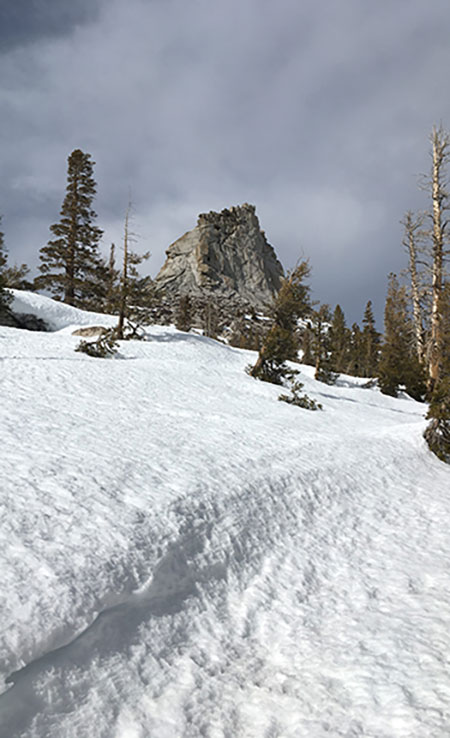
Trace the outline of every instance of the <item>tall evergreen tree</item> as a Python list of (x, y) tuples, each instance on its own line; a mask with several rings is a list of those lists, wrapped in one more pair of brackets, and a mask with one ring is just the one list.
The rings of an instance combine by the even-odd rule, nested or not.
[(68, 159), (67, 188), (60, 214), (60, 221), (49, 228), (56, 237), (40, 250), (41, 264), (39, 268), (42, 273), (36, 280), (36, 287), (46, 289), (69, 304), (81, 307), (92, 302), (103, 283), (105, 272), (98, 250), (98, 245), (103, 232), (94, 224), (96, 215), (92, 205), (96, 192), (96, 184), (93, 177), (93, 164), (90, 155), (76, 148), (70, 155)]
[(359, 326), (356, 322), (352, 324), (350, 340), (349, 358), (346, 373), (355, 376), (362, 376), (363, 368), (363, 350), (362, 333)]
[(193, 318), (192, 313), (193, 309), (191, 300), (189, 294), (183, 294), (180, 298), (175, 318), (175, 324), (177, 329), (185, 332), (189, 332), (192, 326), (192, 320)]
[(329, 305), (323, 303), (318, 309), (313, 312), (313, 350), (315, 361), (315, 379), (323, 382), (327, 384), (332, 384), (337, 380), (336, 372), (333, 370), (331, 348), (331, 335), (330, 326), (332, 317)]
[[(11, 294), (7, 291), (6, 286), (5, 267), (6, 269), (7, 260), (6, 251), (4, 243), (4, 235), (2, 231), (0, 231), (0, 315), (3, 313), (8, 312), (11, 299)], [(1, 223), (1, 215), (0, 217), (0, 225)]]
[(442, 338), (442, 355), (441, 372), (439, 380), (435, 385), (431, 398), (427, 417), (431, 421), (427, 427), (424, 436), (430, 449), (443, 461), (450, 464), (450, 282), (445, 282), (442, 289), (440, 309)]
[(384, 316), (385, 328), (384, 341), (382, 345), (378, 373), (379, 385), (382, 393), (397, 396), (400, 386), (404, 386), (407, 393), (418, 400), (422, 400), (426, 389), (424, 371), (418, 360), (415, 345), (414, 327), (408, 313), (408, 302), (405, 287), (400, 286), (396, 274), (390, 274)]
[(273, 324), (259, 352), (258, 358), (254, 366), (249, 369), (250, 376), (276, 384), (282, 384), (284, 378), (292, 374), (287, 365), (285, 360), (296, 360), (298, 353), (297, 322), (299, 318), (304, 318), (310, 313), (309, 286), (305, 284), (305, 279), (309, 276), (310, 270), (308, 261), (302, 261), (283, 281), (272, 308)]
[(330, 356), (330, 362), (332, 370), (339, 373), (345, 372), (348, 366), (350, 347), (350, 334), (346, 324), (344, 312), (338, 304), (334, 311), (329, 332)]
[(444, 282), (444, 284), (441, 296), (441, 306), (440, 311), (441, 315), (442, 335), (442, 342), (443, 346), (442, 357), (442, 377), (450, 377), (450, 281)]
[(302, 363), (306, 365), (314, 366), (315, 363), (313, 349), (314, 338), (312, 325), (309, 321), (303, 328), (301, 335)]
[(375, 321), (372, 308), (372, 302), (369, 300), (366, 306), (363, 319), (362, 344), (361, 348), (362, 368), (362, 376), (367, 377), (373, 377), (377, 376), (379, 357), (380, 335), (375, 327)]

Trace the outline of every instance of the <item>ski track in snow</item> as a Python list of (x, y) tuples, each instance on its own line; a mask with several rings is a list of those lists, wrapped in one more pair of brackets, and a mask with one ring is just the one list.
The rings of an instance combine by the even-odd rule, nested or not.
[(301, 367), (305, 391), (324, 405), (324, 412), (312, 413), (277, 402), (278, 388), (252, 380), (243, 370), (255, 355), (168, 328), (152, 327), (148, 342), (123, 342), (118, 359), (98, 360), (75, 353), (74, 325), (105, 324), (105, 317), (84, 313), (36, 295), (16, 292), (16, 309), (41, 315), (58, 331), (47, 335), (0, 327), (1, 456), (0, 601), (0, 671), (5, 691), (0, 696), (0, 738), (281, 738), (300, 737), (443, 738), (450, 734), (450, 611), (448, 530), (450, 517), (450, 469), (430, 455), (422, 439), (424, 406), (406, 398), (395, 399), (361, 388), (362, 380), (343, 378), (332, 388), (314, 381), (310, 367)]

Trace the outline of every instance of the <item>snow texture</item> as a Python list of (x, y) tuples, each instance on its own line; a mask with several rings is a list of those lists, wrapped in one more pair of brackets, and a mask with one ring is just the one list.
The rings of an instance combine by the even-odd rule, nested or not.
[(279, 388), (252, 379), (243, 371), (255, 355), (167, 327), (150, 327), (146, 342), (121, 342), (117, 359), (94, 359), (74, 351), (79, 339), (70, 332), (81, 325), (110, 325), (115, 319), (83, 312), (36, 294), (15, 292), (14, 309), (38, 314), (55, 329), (51, 334), (0, 327), (1, 454), (0, 603), (0, 738), (296, 738), (301, 737), (444, 738), (450, 731), (450, 555), (448, 533), (450, 518), (450, 468), (431, 455), (423, 440), (425, 406), (405, 397), (394, 399), (362, 386), (365, 381), (343, 376), (332, 388), (314, 381), (310, 367), (300, 367), (306, 392), (325, 407), (323, 412), (309, 412), (277, 401)]

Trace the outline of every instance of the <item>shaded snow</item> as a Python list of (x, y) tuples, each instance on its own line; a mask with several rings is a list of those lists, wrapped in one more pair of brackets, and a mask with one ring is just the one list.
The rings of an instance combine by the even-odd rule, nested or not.
[(450, 723), (450, 611), (448, 530), (450, 518), (450, 469), (432, 456), (423, 442), (424, 406), (407, 398), (391, 399), (347, 376), (332, 388), (314, 381), (310, 367), (301, 367), (306, 392), (324, 405), (324, 411), (313, 413), (277, 402), (279, 388), (252, 380), (243, 370), (255, 355), (168, 328), (150, 327), (148, 342), (121, 342), (119, 360), (96, 360), (73, 351), (79, 339), (69, 334), (76, 325), (105, 324), (105, 316), (84, 313), (38, 295), (16, 292), (14, 309), (36, 313), (60, 332), (43, 334), (0, 327), (1, 426), (2, 430), (0, 562), (0, 665), (5, 692), (0, 696), (0, 736), (45, 738), (312, 737), (445, 737)]

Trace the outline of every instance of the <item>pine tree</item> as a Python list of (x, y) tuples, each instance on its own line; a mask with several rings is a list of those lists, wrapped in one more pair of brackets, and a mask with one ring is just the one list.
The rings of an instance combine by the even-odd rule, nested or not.
[(444, 462), (450, 463), (450, 282), (445, 282), (442, 287), (440, 310), (442, 338), (442, 352), (441, 375), (439, 380), (435, 386), (430, 402), (429, 410), (427, 416), (431, 421), (427, 427), (424, 436), (430, 449)]
[(361, 376), (366, 377), (373, 377), (377, 376), (379, 357), (380, 335), (376, 330), (375, 325), (375, 321), (372, 308), (372, 302), (369, 300), (366, 306), (363, 319), (364, 326), (361, 338), (361, 344), (362, 372)]
[(359, 326), (356, 322), (352, 324), (350, 340), (349, 358), (346, 373), (353, 376), (362, 376), (363, 366), (363, 349), (362, 334)]
[[(11, 300), (11, 295), (6, 288), (7, 284), (6, 283), (5, 271), (7, 260), (6, 252), (4, 242), (4, 235), (2, 231), (0, 231), (0, 315), (9, 312), (9, 307)], [(1, 215), (0, 217), (0, 224), (1, 222)]]
[(323, 304), (313, 314), (313, 351), (315, 359), (315, 379), (328, 384), (334, 384), (337, 378), (336, 372), (333, 369), (332, 363), (330, 325), (331, 321), (331, 312), (328, 305)]
[(282, 384), (283, 380), (293, 374), (286, 364), (286, 360), (296, 360), (298, 355), (297, 321), (310, 313), (309, 287), (303, 281), (309, 276), (310, 270), (308, 261), (303, 261), (283, 280), (281, 288), (276, 297), (271, 311), (273, 323), (259, 352), (258, 358), (254, 366), (248, 369), (249, 374), (256, 378), (276, 384)]
[(338, 304), (334, 311), (329, 332), (330, 364), (333, 371), (340, 373), (346, 372), (348, 366), (350, 347), (350, 334), (346, 325), (344, 313)]
[(211, 297), (208, 297), (203, 310), (202, 322), (203, 332), (206, 337), (216, 339), (220, 331), (219, 318), (219, 314), (216, 306)]
[(314, 339), (312, 326), (310, 322), (308, 322), (303, 329), (301, 335), (302, 363), (306, 365), (313, 366), (315, 365), (313, 350), (313, 343)]
[(192, 305), (191, 300), (188, 294), (185, 294), (181, 296), (176, 314), (176, 319), (175, 324), (177, 329), (185, 332), (189, 332), (192, 326)]
[[(105, 270), (98, 252), (98, 244), (103, 233), (94, 223), (96, 215), (92, 205), (96, 192), (96, 184), (93, 177), (93, 164), (90, 155), (76, 148), (71, 154), (68, 159), (67, 190), (60, 213), (60, 221), (49, 228), (56, 237), (40, 250), (41, 264), (39, 268), (42, 273), (36, 280), (36, 287), (48, 290), (66, 303), (80, 307), (85, 307), (87, 302), (91, 305), (104, 282)], [(104, 299), (104, 295), (100, 295), (99, 300)]]
[(450, 377), (447, 376), (436, 385), (432, 396), (427, 417), (431, 420), (424, 433), (425, 439), (431, 451), (440, 459), (446, 463), (450, 464)]
[(450, 281), (444, 282), (444, 284), (441, 296), (441, 305), (440, 309), (442, 334), (442, 377), (450, 377)]
[(408, 302), (405, 288), (400, 285), (395, 274), (390, 274), (384, 316), (385, 328), (384, 340), (382, 344), (378, 372), (379, 385), (382, 393), (397, 396), (400, 387), (404, 386), (407, 393), (417, 400), (422, 400), (426, 389), (423, 368), (418, 361), (415, 346), (413, 325), (408, 313)]

